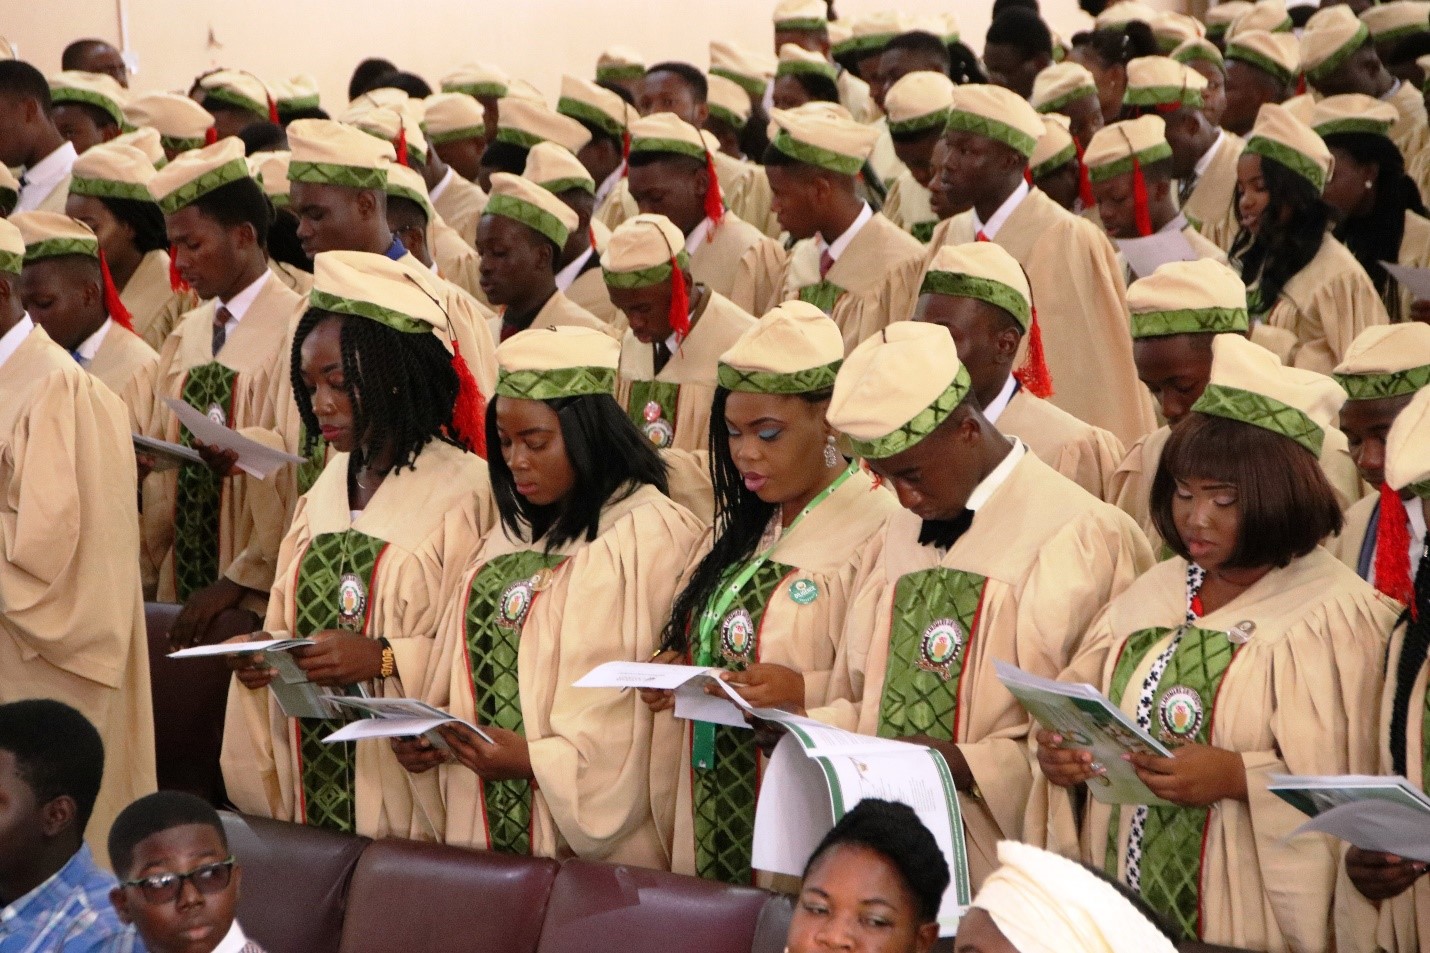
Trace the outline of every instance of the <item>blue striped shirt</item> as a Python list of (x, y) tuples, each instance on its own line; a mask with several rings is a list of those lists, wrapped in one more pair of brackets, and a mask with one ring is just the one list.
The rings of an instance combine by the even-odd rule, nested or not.
[(89, 847), (85, 843), (59, 871), (42, 884), (0, 911), (0, 953), (102, 953), (124, 933), (124, 928), (110, 902), (109, 893), (117, 884), (114, 876), (96, 865)]

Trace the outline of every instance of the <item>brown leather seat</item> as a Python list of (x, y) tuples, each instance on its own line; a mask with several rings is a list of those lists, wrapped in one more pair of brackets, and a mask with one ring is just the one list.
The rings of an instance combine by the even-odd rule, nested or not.
[(751, 953), (780, 953), (785, 950), (795, 899), (779, 893), (768, 897), (758, 919), (754, 938), (751, 947)]
[(230, 673), (222, 658), (169, 660), (168, 634), (181, 606), (164, 603), (145, 603), (154, 722), (157, 778), (159, 789), (190, 792), (218, 806), (224, 802), (224, 790), (219, 762)]
[(562, 865), (546, 913), (546, 921), (536, 953), (667, 953), (674, 948), (684, 953), (750, 953), (757, 922), (770, 894), (754, 888), (734, 887), (658, 871), (570, 859)]
[[(370, 839), (333, 833), (319, 829), (225, 812), (222, 816), (232, 854), (244, 869), (237, 917), (247, 933), (270, 953), (336, 953), (340, 949), (349, 883), (361, 855), (371, 843)], [(369, 911), (371, 916), (386, 917), (391, 926), (389, 950), (403, 948), (406, 919), (412, 913), (384, 903)]]
[(397, 949), (427, 953), (531, 953), (538, 943), (548, 900), (560, 866), (553, 860), (511, 856), (401, 840), (381, 840), (369, 846), (356, 866), (348, 896), (348, 911), (341, 942), (341, 953), (388, 953)]

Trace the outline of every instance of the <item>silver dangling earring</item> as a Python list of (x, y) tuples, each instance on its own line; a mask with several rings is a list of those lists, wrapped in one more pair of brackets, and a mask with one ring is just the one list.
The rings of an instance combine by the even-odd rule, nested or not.
[(827, 468), (833, 468), (839, 465), (841, 461), (840, 456), (836, 448), (836, 439), (833, 435), (829, 435), (823, 451), (824, 463)]

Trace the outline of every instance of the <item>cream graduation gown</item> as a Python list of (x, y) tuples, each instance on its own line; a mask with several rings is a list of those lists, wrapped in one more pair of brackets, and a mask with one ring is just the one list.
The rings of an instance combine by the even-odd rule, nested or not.
[(432, 205), (438, 214), (451, 228), (455, 230), (463, 241), (474, 248), (477, 224), (486, 207), (488, 197), (481, 187), (457, 174), (453, 169), (439, 185), (436, 194), (431, 196)]
[(1344, 527), (1339, 535), (1326, 540), (1322, 545), (1343, 563), (1368, 581), (1374, 583), (1374, 554), (1380, 498), (1378, 493), (1370, 493), (1354, 503), (1344, 514)]
[(145, 254), (128, 282), (120, 292), (120, 300), (131, 314), (135, 330), (155, 350), (161, 348), (164, 340), (184, 313), (198, 306), (200, 301), (192, 291), (173, 291), (170, 280), (170, 257), (165, 250), (154, 250)]
[(654, 813), (673, 799), (679, 758), (674, 734), (652, 748), (653, 716), (635, 692), (571, 687), (602, 662), (647, 660), (655, 653), (673, 602), (680, 565), (699, 542), (700, 524), (692, 515), (651, 486), (641, 485), (624, 499), (611, 499), (602, 511), (598, 536), (549, 550), (539, 542), (513, 539), (500, 529), (490, 534), (464, 575), (442, 618), (424, 695), (427, 701), (475, 724), (494, 725), (525, 735), (535, 780), (485, 782), (466, 767), (452, 763), (429, 773), (441, 782), (447, 844), (534, 856), (583, 858), (667, 869), (669, 844), (658, 833)]
[(108, 329), (99, 348), (87, 369), (117, 395), (123, 396), (134, 392), (134, 388), (146, 386), (153, 380), (153, 370), (158, 361), (158, 354), (139, 335), (130, 332), (108, 319)]
[(980, 795), (960, 793), (973, 887), (997, 866), (996, 845), (1000, 839), (1026, 839), (1023, 813), (1033, 778), (1028, 756), (1029, 717), (995, 677), (993, 662), (1000, 659), (1044, 677), (1055, 677), (1075, 655), (1089, 621), (1153, 562), (1149, 546), (1130, 518), (1059, 475), (1032, 454), (1025, 453), (977, 512), (970, 529), (946, 552), (918, 542), (922, 522), (907, 510), (894, 514), (867, 549), (832, 678), (836, 685), (848, 679), (855, 701), (834, 700), (810, 716), (861, 733), (892, 737), (924, 734), (958, 744), (971, 769)]
[(1224, 252), (1229, 252), (1240, 230), (1239, 215), (1236, 206), (1236, 169), (1239, 158), (1245, 147), (1245, 140), (1231, 132), (1223, 131), (1221, 139), (1207, 168), (1197, 180), (1182, 210), (1188, 219), (1207, 238)]
[[(1331, 902), (1340, 850), (1334, 840), (1318, 834), (1286, 840), (1306, 817), (1267, 790), (1268, 775), (1370, 773), (1376, 766), (1375, 707), (1381, 690), (1386, 642), (1399, 610), (1320, 547), (1284, 568), (1272, 570), (1239, 597), (1188, 627), (1157, 681), (1148, 676), (1185, 621), (1187, 562), (1175, 557), (1155, 567), (1106, 608), (1089, 629), (1080, 654), (1061, 679), (1099, 684), (1131, 716), (1150, 682), (1152, 730), (1173, 740), (1194, 741), (1241, 753), (1249, 802), (1221, 801), (1209, 808), (1153, 807), (1147, 817), (1140, 862), (1142, 896), (1194, 938), (1212, 944), (1271, 951), (1323, 951), (1331, 948)], [(1081, 858), (1124, 880), (1133, 810), (1088, 800), (1080, 828)], [(1030, 834), (1039, 817), (1048, 817), (1045, 847), (1074, 857), (1080, 846), (1069, 791), (1050, 786), (1040, 777), (1029, 805)]]
[(995, 422), (1002, 433), (1022, 439), (1037, 456), (1055, 470), (1101, 500), (1112, 502), (1111, 480), (1126, 452), (1122, 444), (1110, 431), (1087, 424), (1046, 400), (1033, 396), (1020, 386)]
[(695, 280), (732, 301), (736, 306), (753, 315), (762, 315), (781, 301), (777, 296), (777, 284), (786, 254), (779, 244), (731, 212), (727, 212), (718, 226), (711, 227), (704, 241), (690, 255), (690, 273)]
[(138, 565), (139, 528), (134, 493), (136, 473), (127, 412), (119, 399), (36, 326), (0, 366), (0, 625), (0, 704), (31, 698), (54, 698), (75, 707), (95, 725), (105, 745), (105, 770), (98, 798), (86, 837), (100, 863), (107, 863), (107, 833), (116, 815), (133, 800), (156, 789), (147, 641)]
[(280, 279), (283, 284), (301, 296), (306, 296), (311, 290), (313, 283), (313, 277), (311, 271), (306, 271), (287, 263), (277, 261), (269, 258), (269, 270)]
[[(869, 158), (869, 165), (884, 184), (889, 186), (907, 174), (908, 169), (897, 156), (888, 126), (887, 116), (880, 116), (872, 125), (878, 130), (879, 134)], [(887, 201), (884, 209), (887, 214)]]
[(711, 406), (717, 384), (717, 361), (756, 320), (715, 291), (707, 289), (692, 318), (692, 330), (658, 375), (654, 371), (654, 346), (642, 344), (627, 330), (622, 343), (616, 399), (638, 429), (660, 450), (668, 465), (671, 496), (707, 524), (713, 519), (714, 501), (708, 468), (709, 437)]
[(891, 182), (882, 210), (885, 216), (922, 242), (929, 242), (940, 220), (931, 205), (931, 193), (927, 188), (919, 184), (906, 169)]
[[(485, 463), (475, 455), (435, 439), (419, 452), (414, 467), (389, 474), (361, 513), (349, 510), (348, 455), (335, 453), (310, 492), (303, 497), (279, 553), (279, 567), (264, 626), (273, 638), (303, 638), (321, 630), (346, 629), (390, 641), (396, 664), (396, 676), (363, 685), (375, 697), (417, 697), (431, 675), (432, 651), (440, 617), (470, 559), (497, 520)], [(375, 837), (389, 836), (430, 840), (441, 838), (442, 826), (435, 773), (411, 775), (397, 762), (386, 739), (324, 746), (320, 740), (342, 725), (340, 721), (303, 721), (286, 718), (269, 689), (249, 690), (234, 678), (229, 692), (222, 759), (228, 797), (245, 813)]]
[(431, 248), (430, 253), (439, 275), (473, 297), (480, 295), (480, 258), (473, 246), (464, 241), (461, 235), (445, 221), (439, 217), (429, 223), (427, 232)]
[[(566, 294), (558, 290), (548, 298), (526, 329), (542, 329), (561, 326), (576, 326), (594, 329), (614, 337), (619, 333), (615, 328), (574, 303)], [(502, 318), (500, 313), (487, 319), (493, 347), (501, 341), (502, 327)]]

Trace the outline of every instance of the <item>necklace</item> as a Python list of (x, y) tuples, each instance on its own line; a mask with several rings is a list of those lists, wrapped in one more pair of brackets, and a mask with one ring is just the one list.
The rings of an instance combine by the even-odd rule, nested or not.
[(361, 475), (367, 468), (365, 467), (361, 470), (357, 471), (354, 475), (354, 479), (359, 488), (371, 492), (376, 490), (381, 484), (381, 478), (376, 485), (370, 485), (364, 482)]

